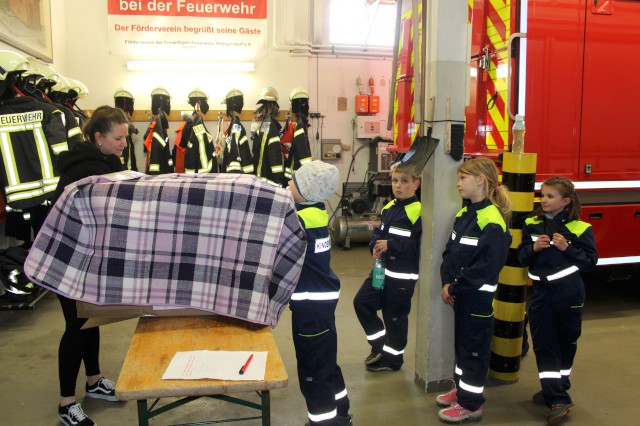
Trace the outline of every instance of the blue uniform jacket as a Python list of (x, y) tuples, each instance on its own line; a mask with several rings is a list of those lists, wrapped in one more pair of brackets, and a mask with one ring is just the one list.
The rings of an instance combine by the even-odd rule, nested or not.
[[(529, 266), (529, 273), (541, 277), (549, 276), (574, 266), (578, 268), (580, 272), (587, 272), (593, 270), (596, 266), (598, 258), (593, 230), (590, 224), (579, 220), (567, 221), (567, 214), (564, 212), (551, 219), (545, 217), (541, 218), (534, 217), (526, 219), (523, 228), (522, 242), (518, 250), (518, 259), (525, 266)], [(533, 251), (533, 246), (538, 237), (545, 234), (550, 236), (554, 233), (561, 233), (569, 244), (568, 248), (563, 252), (553, 247), (536, 252)]]
[(507, 259), (511, 238), (501, 214), (497, 207), (487, 198), (479, 202), (470, 204), (459, 211), (456, 216), (451, 236), (443, 253), (443, 261), (441, 267), (441, 277), (443, 285), (450, 284), (449, 291), (450, 295), (464, 294), (475, 290), (494, 291), (498, 281), (498, 276)]
[(297, 212), (301, 223), (305, 231), (307, 239), (306, 255), (299, 280), (291, 299), (292, 306), (297, 301), (328, 301), (337, 302), (340, 289), (340, 280), (330, 268), (330, 257), (331, 241), (328, 226), (328, 215), (323, 203), (315, 203), (313, 204), (296, 204)]
[(382, 210), (380, 227), (375, 228), (369, 245), (372, 254), (377, 240), (387, 240), (387, 251), (384, 255), (386, 269), (395, 273), (406, 274), (416, 274), (416, 280), (419, 268), (420, 242), (422, 232), (421, 217), (421, 202), (414, 196), (404, 200), (392, 199)]

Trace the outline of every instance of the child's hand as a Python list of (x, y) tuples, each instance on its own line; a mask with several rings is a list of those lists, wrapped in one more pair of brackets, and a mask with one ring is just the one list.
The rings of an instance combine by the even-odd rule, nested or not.
[(551, 247), (551, 240), (549, 236), (547, 235), (540, 235), (534, 244), (533, 247), (534, 252), (538, 252), (541, 250)]
[(375, 245), (374, 247), (373, 254), (374, 258), (380, 258), (387, 250), (387, 240), (378, 240)]
[(553, 233), (553, 238), (551, 244), (557, 248), (559, 250), (563, 252), (567, 249), (569, 244), (568, 243), (564, 237), (564, 236), (558, 233)]
[(448, 291), (450, 284), (446, 284), (442, 287), (441, 296), (444, 303), (449, 305), (453, 307), (454, 305), (455, 300), (455, 296), (450, 295)]

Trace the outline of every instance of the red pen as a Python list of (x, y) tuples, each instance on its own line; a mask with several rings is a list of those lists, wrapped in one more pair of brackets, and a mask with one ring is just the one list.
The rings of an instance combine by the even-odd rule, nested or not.
[(250, 363), (253, 358), (253, 354), (251, 354), (244, 365), (242, 367), (239, 371), (240, 376), (241, 375), (244, 374), (248, 367)]

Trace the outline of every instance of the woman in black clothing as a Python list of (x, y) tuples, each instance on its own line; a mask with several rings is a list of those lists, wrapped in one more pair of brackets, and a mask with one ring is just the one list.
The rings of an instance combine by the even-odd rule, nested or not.
[[(87, 397), (116, 401), (114, 383), (101, 375), (99, 364), (99, 328), (80, 329), (87, 320), (77, 317), (76, 301), (58, 294), (66, 324), (66, 327), (59, 346), (59, 375), (61, 396), (58, 413), (61, 422), (66, 425), (94, 426), (94, 422), (84, 414), (80, 404), (76, 402), (75, 390), (81, 362), (84, 361), (87, 379), (86, 392)], [(84, 142), (76, 144), (72, 150), (60, 154), (57, 165), (60, 172), (60, 177), (56, 192), (56, 200), (61, 195), (67, 185), (89, 176), (106, 174), (124, 170), (120, 157), (127, 143), (129, 120), (121, 110), (108, 106), (100, 106), (91, 116), (83, 128)]]

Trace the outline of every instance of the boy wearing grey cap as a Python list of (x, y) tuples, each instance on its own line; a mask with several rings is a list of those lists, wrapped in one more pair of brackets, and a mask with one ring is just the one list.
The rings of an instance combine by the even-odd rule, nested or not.
[(293, 341), (296, 350), (297, 368), (300, 387), (307, 404), (309, 425), (336, 426), (352, 425), (349, 400), (341, 370), (337, 363), (337, 336), (335, 324), (335, 313), (340, 291), (340, 281), (330, 268), (330, 256), (331, 242), (328, 226), (328, 216), (324, 203), (336, 190), (339, 178), (337, 167), (316, 160), (304, 165), (294, 172), (288, 186), (296, 203), (296, 209), (307, 238), (307, 251), (300, 278), (291, 299)]

